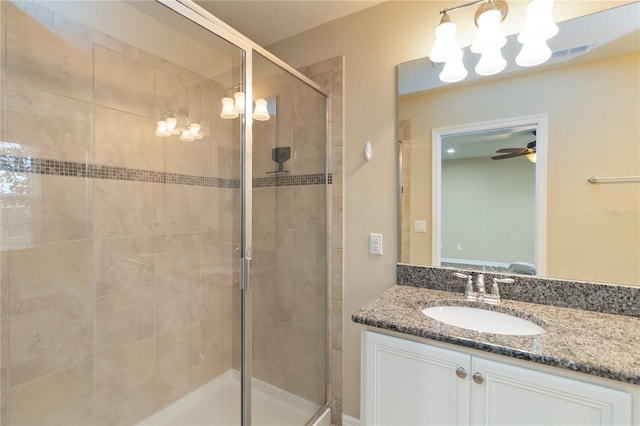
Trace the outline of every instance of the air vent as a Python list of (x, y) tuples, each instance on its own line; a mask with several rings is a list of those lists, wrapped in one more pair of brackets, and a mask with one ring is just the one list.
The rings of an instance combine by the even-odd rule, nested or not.
[(578, 46), (557, 50), (552, 53), (552, 58), (567, 58), (573, 56), (580, 55), (589, 52), (591, 49), (591, 45), (582, 45)]

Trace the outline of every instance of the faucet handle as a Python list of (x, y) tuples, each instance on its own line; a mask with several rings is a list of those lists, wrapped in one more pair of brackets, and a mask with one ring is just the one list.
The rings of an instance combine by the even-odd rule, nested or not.
[(465, 290), (465, 298), (469, 299), (470, 300), (475, 300), (476, 296), (476, 294), (473, 290), (473, 274), (470, 272), (469, 274), (465, 274), (457, 272), (454, 272), (453, 275), (459, 278), (467, 279), (467, 284)]

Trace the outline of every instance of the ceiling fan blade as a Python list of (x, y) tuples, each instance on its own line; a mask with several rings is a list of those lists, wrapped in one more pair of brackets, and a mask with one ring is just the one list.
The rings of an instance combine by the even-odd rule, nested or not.
[(521, 152), (526, 150), (526, 148), (504, 148), (496, 151), (496, 153), (510, 153)]
[(525, 155), (529, 152), (515, 152), (517, 153), (512, 153), (496, 156), (491, 157), (491, 159), (495, 160), (499, 160), (503, 159), (512, 158)]

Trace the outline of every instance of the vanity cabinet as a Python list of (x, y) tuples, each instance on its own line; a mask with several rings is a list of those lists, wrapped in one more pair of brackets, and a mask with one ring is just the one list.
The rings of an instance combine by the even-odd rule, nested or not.
[(362, 425), (579, 425), (630, 425), (632, 421), (632, 396), (628, 392), (537, 370), (534, 364), (525, 367), (499, 362), (463, 352), (364, 330), (362, 344)]

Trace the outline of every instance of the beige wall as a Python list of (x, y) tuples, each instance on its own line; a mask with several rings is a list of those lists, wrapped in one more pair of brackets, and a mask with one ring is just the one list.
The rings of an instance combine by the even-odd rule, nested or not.
[[(439, 21), (439, 10), (453, 4), (439, 1), (390, 1), (364, 11), (330, 23), (270, 47), (271, 51), (295, 68), (340, 55), (345, 57), (345, 89), (344, 102), (345, 114), (344, 137), (345, 218), (344, 287), (344, 409), (346, 415), (359, 417), (360, 355), (360, 327), (350, 321), (351, 314), (394, 283), (397, 257), (397, 226), (396, 64), (426, 56), (434, 43), (434, 31)], [(630, 2), (596, 1), (556, 1), (554, 12), (555, 20), (563, 20)], [(516, 33), (522, 25), (526, 1), (510, 2), (510, 14), (503, 27), (507, 33)], [(370, 232), (382, 233), (384, 237), (384, 256), (368, 255), (368, 236)], [(470, 45), (473, 35), (472, 19), (457, 18), (460, 44)], [(362, 150), (366, 141), (371, 141), (373, 148), (373, 159), (366, 163)]]

